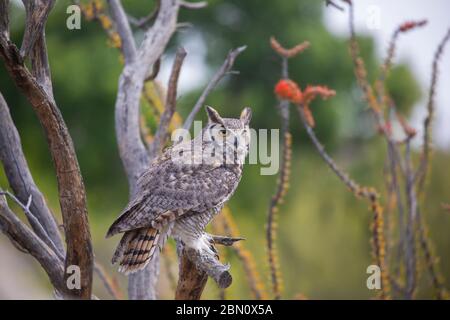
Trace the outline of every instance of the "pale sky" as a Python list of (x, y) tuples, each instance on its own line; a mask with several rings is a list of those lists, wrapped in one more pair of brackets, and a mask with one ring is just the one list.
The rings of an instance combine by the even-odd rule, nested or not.
[[(406, 62), (411, 68), (422, 88), (423, 98), (414, 110), (411, 121), (415, 129), (421, 129), (425, 111), (425, 105), (430, 81), (432, 61), (436, 48), (450, 26), (450, 1), (446, 0), (390, 0), (354, 0), (355, 12), (355, 22), (357, 33), (371, 35), (375, 39), (378, 56), (383, 59), (393, 30), (401, 23), (407, 20), (414, 20), (427, 19), (428, 23), (425, 27), (402, 35), (399, 39), (395, 61)], [(434, 129), (434, 144), (441, 149), (450, 150), (450, 43), (447, 43), (443, 57), (441, 61), (439, 79), (436, 98), (436, 115)], [(332, 8), (324, 8), (324, 23), (331, 32), (344, 37), (348, 37), (348, 21), (346, 12), (341, 12)], [(379, 23), (375, 20), (378, 12)], [(342, 4), (340, 0), (336, 0), (336, 3)], [(422, 137), (420, 131), (418, 137)]]

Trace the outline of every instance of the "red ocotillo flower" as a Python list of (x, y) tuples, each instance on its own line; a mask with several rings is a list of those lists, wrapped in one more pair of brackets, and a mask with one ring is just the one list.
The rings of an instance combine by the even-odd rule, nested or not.
[(335, 91), (330, 89), (325, 86), (307, 86), (303, 93), (297, 84), (297, 83), (289, 79), (281, 79), (276, 85), (274, 90), (277, 96), (281, 99), (287, 100), (301, 107), (304, 113), (306, 119), (308, 123), (311, 127), (315, 127), (315, 122), (311, 111), (309, 108), (309, 104), (314, 100), (317, 95), (321, 96), (324, 99), (335, 95)]
[(400, 25), (399, 30), (401, 32), (406, 32), (415, 28), (425, 26), (423, 25), (427, 24), (427, 20), (421, 20), (419, 21), (407, 21)]
[(308, 85), (305, 90), (303, 94), (302, 101), (305, 105), (309, 105), (309, 103), (313, 100), (314, 100), (317, 95), (321, 96), (324, 100), (335, 95), (337, 93), (333, 90), (332, 90), (325, 86), (312, 86)]
[(297, 104), (302, 102), (302, 93), (298, 85), (293, 81), (289, 79), (281, 79), (276, 85), (274, 90), (276, 95), (281, 99), (288, 100), (293, 103)]

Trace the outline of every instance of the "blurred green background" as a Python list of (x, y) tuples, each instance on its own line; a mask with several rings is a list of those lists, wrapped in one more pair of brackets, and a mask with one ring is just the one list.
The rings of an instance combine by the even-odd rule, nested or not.
[[(240, 74), (229, 77), (207, 98), (207, 103), (217, 108), (224, 116), (237, 116), (243, 106), (252, 106), (253, 114), (252, 127), (257, 128), (280, 128), (273, 88), (280, 75), (280, 62), (269, 47), (269, 38), (273, 35), (288, 46), (306, 40), (311, 41), (311, 48), (290, 62), (290, 75), (302, 86), (309, 84), (324, 84), (337, 91), (336, 97), (327, 101), (315, 101), (312, 106), (317, 125), (316, 131), (331, 154), (360, 183), (384, 190), (383, 170), (386, 146), (376, 134), (355, 82), (346, 39), (331, 34), (324, 26), (322, 20), (324, 1), (306, 1), (210, 0), (208, 8), (192, 11), (180, 10), (179, 22), (191, 22), (193, 27), (179, 32), (172, 40), (162, 62), (163, 71), (170, 67), (174, 52), (179, 44), (189, 48), (190, 41), (200, 42), (206, 51), (200, 66), (185, 67), (183, 77), (199, 82), (184, 88), (178, 100), (178, 110), (183, 117), (187, 115), (212, 72), (221, 64), (229, 49), (245, 44), (249, 47), (236, 61), (235, 68)], [(366, 288), (366, 267), (371, 264), (370, 231), (370, 215), (367, 202), (354, 198), (329, 170), (312, 147), (301, 127), (295, 110), (291, 110), (291, 129), (294, 145), (291, 186), (284, 205), (280, 209), (278, 239), (280, 261), (284, 284), (283, 298), (289, 299), (299, 294), (315, 299), (342, 298), (346, 299), (369, 298), (375, 294)], [(104, 240), (106, 230), (127, 202), (128, 188), (117, 150), (114, 127), (114, 107), (118, 79), (122, 66), (119, 52), (108, 45), (107, 38), (99, 23), (83, 21), (81, 30), (68, 30), (65, 24), (68, 1), (58, 1), (48, 20), (46, 32), (55, 96), (74, 141), (87, 191), (91, 228), (96, 257), (120, 281), (122, 288), (126, 289), (126, 280), (109, 262), (118, 238)], [(264, 236), (268, 205), (275, 188), (276, 176), (260, 176), (260, 165), (247, 165), (240, 186), (229, 204), (242, 236), (246, 238), (245, 245), (254, 254), (258, 269), (266, 285), (269, 279)], [(21, 135), (24, 150), (35, 179), (59, 219), (59, 208), (54, 171), (42, 130), (30, 106), (12, 83), (1, 62), (0, 67), (0, 89), (10, 107), (12, 115)], [(432, 173), (423, 211), (430, 226), (429, 233), (441, 262), (440, 267), (450, 287), (450, 238), (448, 234), (450, 215), (441, 209), (441, 203), (450, 201), (449, 152), (435, 150)], [(43, 298), (52, 296), (48, 280), (36, 261), (14, 249), (5, 236), (0, 235), (0, 249), (8, 258), (0, 259), (0, 275), (9, 279), (0, 281), (0, 298)], [(409, 115), (413, 106), (426, 91), (420, 88), (407, 65), (399, 65), (394, 68), (389, 84), (390, 90), (404, 114)], [(231, 252), (226, 257), (232, 264), (233, 285), (225, 291), (227, 298), (251, 298), (240, 261)], [(359, 41), (370, 74), (375, 75), (378, 67), (373, 40), (363, 36)], [(11, 14), (12, 39), (20, 44), (24, 23), (24, 12), (15, 2)], [(133, 16), (142, 16), (152, 10), (155, 1), (124, 1), (125, 8)], [(173, 295), (163, 267), (160, 285), (160, 298), (171, 299)], [(214, 283), (209, 282), (204, 298), (218, 298), (219, 292)], [(425, 283), (418, 297), (432, 298), (432, 289)], [(102, 298), (109, 298), (96, 276), (95, 281), (96, 292)], [(0, 186), (7, 187), (4, 172), (0, 170)], [(197, 58), (188, 52), (186, 65)], [(426, 272), (422, 263), (421, 274)], [(138, 40), (143, 32), (137, 32)]]

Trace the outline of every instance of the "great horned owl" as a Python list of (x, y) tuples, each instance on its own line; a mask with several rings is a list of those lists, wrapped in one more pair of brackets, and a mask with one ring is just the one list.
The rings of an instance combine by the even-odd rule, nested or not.
[(138, 179), (136, 195), (108, 230), (107, 237), (120, 233), (124, 233), (112, 259), (113, 264), (120, 261), (119, 271), (128, 274), (142, 269), (149, 263), (157, 247), (161, 250), (168, 236), (183, 242), (184, 246), (211, 251), (208, 235), (204, 231), (205, 227), (221, 209), (234, 192), (241, 178), (243, 164), (249, 149), (250, 139), (249, 123), (251, 118), (251, 108), (245, 108), (238, 119), (221, 117), (217, 111), (210, 107), (206, 107), (209, 121), (198, 136), (186, 142), (181, 142), (168, 148), (152, 163), (147, 171)]

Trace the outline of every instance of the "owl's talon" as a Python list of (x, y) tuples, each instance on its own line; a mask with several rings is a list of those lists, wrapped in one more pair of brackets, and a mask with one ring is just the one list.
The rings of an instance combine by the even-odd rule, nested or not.
[(245, 240), (245, 238), (239, 237), (217, 236), (219, 235), (209, 235), (210, 241), (211, 243), (218, 244), (226, 246), (232, 246), (235, 242), (243, 240)]

